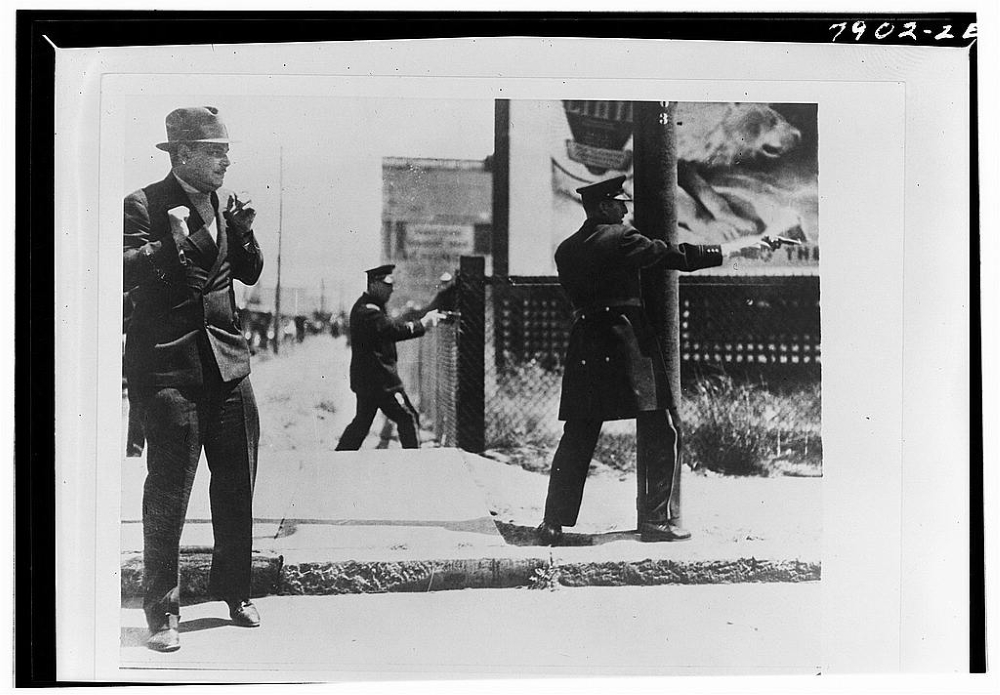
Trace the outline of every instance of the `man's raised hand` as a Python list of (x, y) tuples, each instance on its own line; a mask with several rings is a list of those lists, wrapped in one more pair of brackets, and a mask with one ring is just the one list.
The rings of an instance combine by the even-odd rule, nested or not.
[(232, 228), (240, 237), (245, 236), (250, 233), (257, 212), (250, 205), (251, 201), (248, 198), (245, 202), (240, 200), (237, 196), (234, 195), (229, 198), (226, 209), (223, 213), (228, 226)]

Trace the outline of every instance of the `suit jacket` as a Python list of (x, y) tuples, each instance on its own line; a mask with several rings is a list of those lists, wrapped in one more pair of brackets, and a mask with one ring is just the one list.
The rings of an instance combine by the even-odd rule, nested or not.
[(688, 271), (722, 265), (721, 247), (687, 244), (673, 245), (646, 237), (633, 227), (623, 224), (604, 224), (589, 219), (579, 230), (560, 244), (555, 255), (560, 282), (575, 309), (576, 320), (571, 330), (566, 355), (559, 415), (560, 419), (590, 419), (611, 420), (633, 418), (640, 411), (659, 410), (677, 407), (670, 389), (659, 341), (642, 308), (640, 269), (658, 267)]
[(397, 359), (396, 342), (422, 336), (426, 330), (419, 320), (406, 321), (393, 319), (387, 315), (384, 305), (366, 292), (353, 305), (350, 316), (350, 330), (352, 355), (350, 367), (350, 384), (352, 391), (360, 395), (381, 395), (405, 390), (397, 371)]
[[(227, 226), (223, 213), (232, 194), (222, 188), (210, 195), (216, 212), (218, 243), (172, 173), (165, 178), (128, 195), (124, 201), (124, 289), (131, 292), (134, 303), (126, 343), (125, 362), (130, 385), (141, 397), (163, 387), (198, 387), (204, 385), (204, 376), (212, 369), (224, 382), (242, 378), (250, 372), (249, 351), (236, 308), (232, 279), (251, 285), (258, 281), (264, 260), (252, 230), (242, 236)], [(166, 211), (179, 205), (189, 208), (188, 236), (174, 239)]]

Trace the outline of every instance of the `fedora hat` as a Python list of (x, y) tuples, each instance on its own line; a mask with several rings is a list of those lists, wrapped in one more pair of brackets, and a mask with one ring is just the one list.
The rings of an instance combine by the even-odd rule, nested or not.
[(199, 143), (231, 143), (226, 127), (218, 116), (218, 108), (210, 106), (202, 107), (185, 107), (176, 109), (168, 114), (165, 120), (167, 136), (167, 141), (156, 144), (157, 148), (168, 152), (178, 144)]

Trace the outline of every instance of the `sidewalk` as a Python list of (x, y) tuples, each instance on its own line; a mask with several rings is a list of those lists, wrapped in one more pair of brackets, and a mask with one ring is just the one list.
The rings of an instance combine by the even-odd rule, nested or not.
[[(642, 544), (635, 533), (635, 486), (632, 476), (596, 475), (588, 481), (579, 524), (566, 532), (565, 545), (553, 548), (536, 545), (533, 529), (540, 521), (548, 476), (453, 449), (333, 451), (313, 448), (262, 454), (255, 495), (253, 595), (370, 593), (542, 585), (603, 586), (809, 581), (820, 579), (821, 523), (821, 479), (798, 478), (744, 479), (703, 477), (686, 472), (683, 483), (684, 523), (694, 536), (687, 542)], [(203, 460), (193, 491), (182, 541), (182, 592), (186, 598), (206, 597), (212, 540), (208, 495), (208, 472)], [(122, 469), (122, 600), (140, 596), (142, 568), (141, 490), (145, 467), (140, 459), (124, 459)]]
[[(578, 525), (566, 530), (565, 545), (555, 548), (536, 546), (533, 530), (541, 520), (548, 475), (452, 449), (376, 449), (380, 419), (359, 452), (334, 452), (338, 437), (353, 415), (355, 404), (348, 382), (350, 351), (345, 342), (319, 335), (283, 350), (280, 356), (261, 355), (254, 359), (252, 378), (262, 423), (259, 469), (254, 499), (254, 594), (333, 594), (561, 584), (577, 586), (817, 580), (820, 575), (822, 479), (812, 478), (742, 478), (706, 477), (684, 470), (682, 493), (685, 525), (694, 537), (682, 543), (640, 543), (635, 531), (635, 478), (598, 466), (588, 480)], [(201, 460), (182, 538), (181, 588), (187, 598), (206, 597), (213, 538), (210, 520), (207, 464)], [(141, 496), (145, 470), (145, 459), (127, 458), (122, 461), (122, 600), (140, 595), (142, 560)]]
[[(120, 676), (132, 682), (295, 682), (323, 682), (521, 678), (528, 676), (577, 678), (619, 676), (711, 675), (740, 676), (795, 674), (812, 678), (823, 669), (822, 590), (819, 581), (790, 584), (745, 584), (607, 588), (591, 587), (553, 591), (462, 591), (321, 596), (271, 596), (255, 599), (263, 620), (253, 631), (233, 625), (219, 602), (186, 602), (182, 609), (179, 652), (159, 653), (145, 648), (148, 635), (142, 608), (121, 609)], [(495, 687), (490, 692), (529, 692), (515, 685), (502, 691)], [(411, 688), (392, 686), (396, 692), (411, 692)], [(454, 692), (480, 692), (475, 686)]]

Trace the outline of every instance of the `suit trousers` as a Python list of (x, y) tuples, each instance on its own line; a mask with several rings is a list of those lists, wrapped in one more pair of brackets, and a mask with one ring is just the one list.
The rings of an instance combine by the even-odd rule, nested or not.
[(165, 614), (179, 615), (179, 547), (190, 495), (203, 448), (211, 475), (209, 491), (214, 541), (209, 590), (214, 597), (228, 601), (248, 599), (251, 591), (252, 503), (258, 458), (259, 424), (257, 405), (249, 376), (233, 382), (222, 382), (216, 374), (215, 380), (198, 389), (162, 388), (153, 393), (143, 402), (144, 427), (147, 440), (147, 473), (143, 497), (144, 559), (144, 609), (151, 628), (161, 624)]
[[(645, 522), (652, 523), (680, 522), (680, 463), (681, 435), (675, 411), (658, 410), (641, 412), (636, 417), (636, 446), (639, 471), (645, 470), (645, 503), (640, 515)], [(576, 524), (583, 496), (585, 481), (604, 421), (588, 419), (566, 420), (564, 431), (552, 462), (544, 514), (545, 521), (562, 526), (572, 526)]]
[(389, 393), (367, 394), (357, 393), (357, 407), (355, 416), (345, 429), (336, 447), (337, 451), (354, 451), (359, 450), (370, 429), (378, 409), (382, 411), (389, 419), (396, 423), (402, 447), (408, 449), (419, 449), (419, 441), (417, 433), (419, 428), (419, 417), (404, 391), (395, 391)]

